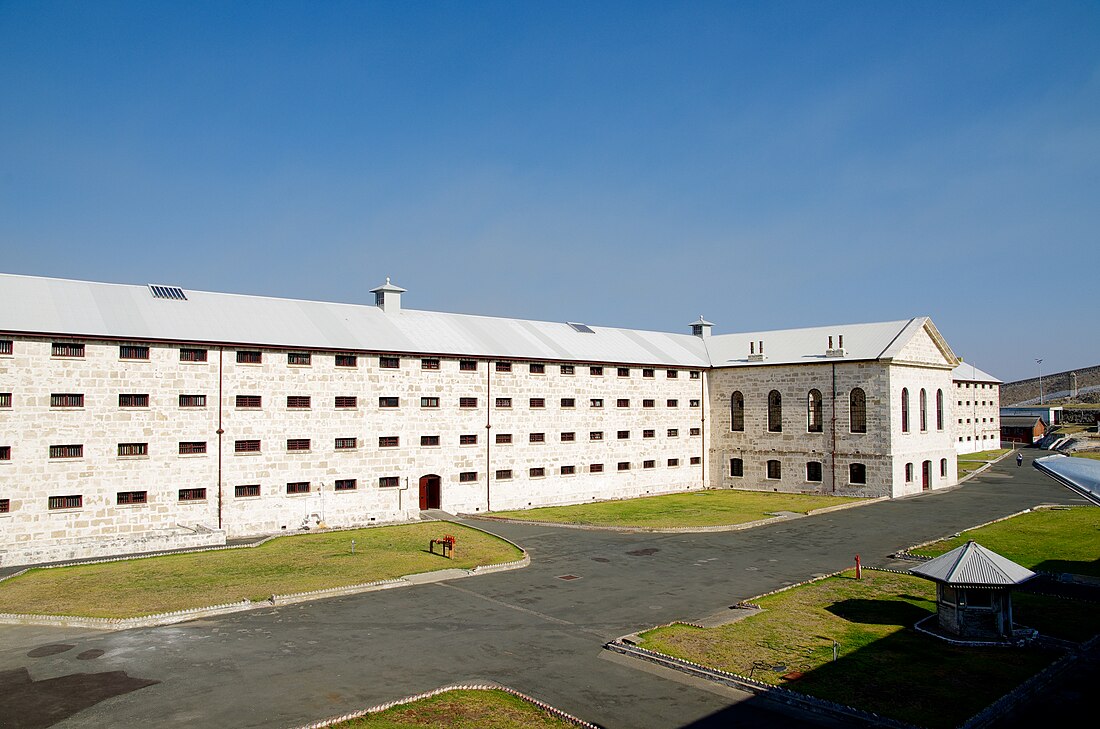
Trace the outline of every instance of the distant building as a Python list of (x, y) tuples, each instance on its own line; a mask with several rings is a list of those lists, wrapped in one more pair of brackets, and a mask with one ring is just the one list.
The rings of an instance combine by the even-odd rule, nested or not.
[(1000, 397), (999, 390), (1001, 381), (964, 361), (958, 365), (952, 373), (956, 423), (956, 451), (959, 455), (1000, 448)]
[(1031, 445), (1037, 442), (1046, 434), (1047, 423), (1040, 417), (1032, 415), (1024, 415), (1022, 416), (1007, 416), (1001, 418), (1001, 441)]
[(712, 334), (713, 325), (700, 317), (684, 334), (411, 310), (401, 306), (405, 290), (388, 282), (372, 291), (374, 305), (341, 304), (0, 274), (0, 564), (11, 564), (221, 543), (227, 538), (296, 531), (304, 527), (365, 525), (414, 519), (427, 507), (474, 513), (714, 487), (859, 496), (899, 496), (956, 484), (957, 358), (929, 319), (734, 334)]

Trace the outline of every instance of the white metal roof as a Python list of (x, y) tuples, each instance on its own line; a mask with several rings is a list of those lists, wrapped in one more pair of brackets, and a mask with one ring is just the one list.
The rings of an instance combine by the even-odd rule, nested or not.
[(958, 381), (996, 383), (1001, 383), (1002, 381), (966, 362), (962, 362), (952, 371), (952, 380)]
[(1074, 492), (1100, 507), (1100, 461), (1088, 458), (1072, 457), (1061, 454), (1056, 454), (1033, 460), (1033, 464), (1035, 468), (1050, 476)]
[[(565, 322), (549, 322), (404, 309), (388, 313), (373, 305), (334, 303), (188, 290), (185, 299), (156, 298), (146, 285), (111, 284), (0, 273), (0, 332), (93, 338), (193, 342), (291, 348), (414, 353), (535, 360), (580, 361), (696, 367), (751, 366), (886, 358), (894, 355), (926, 325), (935, 331), (928, 319), (719, 335), (704, 339), (696, 336), (591, 325), (591, 333), (579, 331)], [(825, 357), (828, 336), (844, 335), (845, 357), (835, 359)], [(748, 361), (749, 342), (765, 341), (766, 355), (763, 362)], [(389, 283), (378, 289), (399, 292), (404, 290)]]
[(1035, 576), (1035, 573), (984, 547), (971, 540), (965, 544), (909, 570), (913, 574), (946, 584), (968, 586), (1007, 586), (1021, 583)]

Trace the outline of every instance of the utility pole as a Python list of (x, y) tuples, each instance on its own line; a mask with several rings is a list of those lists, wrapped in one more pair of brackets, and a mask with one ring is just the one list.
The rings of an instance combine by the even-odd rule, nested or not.
[(1040, 405), (1044, 404), (1044, 398), (1042, 378), (1042, 372), (1041, 365), (1044, 360), (1040, 358), (1036, 360), (1039, 372), (1040, 401), (1039, 403)]

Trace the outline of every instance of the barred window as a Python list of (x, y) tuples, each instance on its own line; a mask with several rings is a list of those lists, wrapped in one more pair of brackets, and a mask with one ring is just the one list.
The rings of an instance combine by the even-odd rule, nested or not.
[(626, 367), (617, 367), (617, 377), (630, 377), (630, 368)]
[(672, 428), (674, 429), (668, 429), (667, 432), (667, 437), (671, 438), (675, 438), (678, 437), (678, 429)]
[(655, 377), (655, 370), (651, 368), (642, 368), (642, 378), (651, 378)]
[(0, 500), (0, 513), (10, 513), (10, 499), (5, 498)]
[(575, 432), (562, 432), (559, 439), (563, 442), (574, 442), (576, 438)]
[(914, 464), (910, 462), (905, 464), (905, 482), (912, 482), (914, 479)]
[(421, 360), (421, 370), (439, 370), (441, 365), (439, 358), (425, 358)]
[(206, 488), (186, 488), (178, 490), (178, 501), (201, 501), (206, 499)]
[(179, 407), (206, 407), (206, 395), (189, 395), (181, 394), (179, 397)]
[(357, 479), (338, 479), (334, 481), (334, 491), (350, 491), (357, 490)]
[(334, 363), (336, 367), (357, 368), (357, 355), (351, 354), (336, 354), (334, 357)]
[(311, 353), (305, 352), (289, 352), (287, 355), (287, 364), (290, 365), (299, 365), (297, 366), (311, 365)]
[(701, 436), (701, 427), (693, 427), (689, 429), (689, 436)]
[(203, 454), (207, 453), (207, 442), (179, 442), (178, 447), (178, 451), (180, 455), (184, 455)]
[(261, 441), (257, 439), (253, 439), (249, 440), (235, 440), (235, 452), (239, 453), (260, 452), (260, 447)]
[(604, 435), (602, 431), (590, 431), (590, 441), (602, 441)]
[(732, 477), (743, 477), (744, 473), (743, 469), (744, 469), (743, 459), (739, 458), (731, 458), (729, 462), (729, 475)]
[(529, 478), (540, 478), (545, 477), (545, 467), (533, 467), (529, 469)]
[(120, 345), (119, 354), (120, 359), (129, 360), (149, 360), (149, 346)]
[(700, 465), (701, 463), (701, 457), (697, 456), (694, 456), (689, 459), (689, 464), (692, 465)]
[(689, 374), (689, 378), (693, 380), (697, 380), (701, 378), (701, 374), (700, 371), (690, 371)]
[(236, 485), (234, 488), (234, 497), (255, 497), (260, 496), (260, 484), (250, 484), (248, 485)]
[(288, 451), (306, 451), (310, 450), (311, 439), (287, 439), (286, 446)]
[(53, 342), (51, 352), (53, 357), (69, 357), (80, 358), (85, 356), (85, 345), (82, 343)]
[(859, 463), (853, 463), (849, 465), (849, 483), (855, 485), (862, 485), (866, 484), (866, 468), (865, 464)]
[(379, 397), (378, 404), (380, 408), (397, 408), (399, 405), (399, 397)]
[(438, 408), (440, 401), (439, 397), (422, 397), (420, 404), (422, 408)]
[(237, 351), (236, 356), (236, 362), (239, 364), (258, 364), (262, 363), (262, 352), (258, 351)]
[(51, 394), (51, 407), (60, 408), (77, 408), (84, 407), (84, 394)]
[(126, 492), (116, 492), (116, 505), (126, 505), (145, 504), (148, 502), (147, 491), (130, 491)]
[(475, 434), (461, 434), (459, 441), (460, 445), (476, 445), (478, 441), (478, 436)]
[(689, 407), (694, 408), (699, 408), (702, 402), (698, 399), (692, 399), (690, 400), (689, 401)]
[(655, 399), (643, 399), (642, 403), (642, 407), (647, 409), (651, 409), (655, 407)]
[(575, 408), (575, 398), (562, 398), (561, 400), (560, 407), (564, 409), (568, 409)]
[(575, 375), (575, 365), (570, 365), (564, 364), (560, 366), (560, 375)]
[(496, 471), (495, 476), (496, 480), (508, 480), (512, 479), (513, 474), (511, 469), (500, 469)]
[(672, 408), (678, 408), (678, 399), (668, 399), (666, 402), (667, 407)]
[(237, 395), (235, 398), (235, 403), (237, 408), (261, 408), (262, 404), (262, 396), (258, 395)]
[(927, 396), (925, 388), (921, 388), (919, 392), (919, 417), (920, 429), (922, 432), (927, 431)]
[(192, 348), (181, 348), (179, 351), (179, 362), (208, 362), (208, 352), (206, 349)]
[(461, 397), (459, 404), (460, 408), (476, 408), (479, 400), (475, 397)]
[(469, 471), (465, 472), (460, 472), (459, 477), (459, 481), (463, 483), (467, 483), (474, 482), (478, 481), (478, 473), (475, 471)]
[(625, 399), (619, 398), (621, 399), (617, 399), (617, 408), (630, 408), (630, 399)]
[(560, 475), (574, 475), (576, 471), (575, 466), (571, 465), (566, 466), (560, 466)]
[(0, 393), (0, 408), (12, 408), (12, 393)]
[[(902, 432), (909, 432), (909, 394), (907, 388), (903, 388), (901, 392), (901, 426)], [(910, 481), (913, 479), (907, 477), (906, 481)]]
[(11, 459), (11, 446), (0, 446), (0, 461), (7, 461)]
[(379, 477), (379, 488), (394, 488), (399, 487), (400, 483), (399, 477), (395, 476)]
[(477, 371), (478, 367), (477, 361), (473, 360), (460, 360), (459, 365), (459, 370), (467, 372), (470, 371)]
[(602, 376), (604, 373), (604, 368), (601, 366), (592, 366), (589, 368), (591, 376)]
[(353, 437), (348, 438), (335, 438), (335, 442), (334, 446), (335, 450), (353, 450), (357, 448), (357, 438)]
[(822, 462), (812, 461), (806, 463), (806, 480), (809, 482), (820, 482), (823, 480), (822, 471)]
[(766, 466), (766, 478), (770, 480), (777, 480), (781, 478), (781, 464), (779, 460), (768, 460)]
[(352, 409), (357, 408), (357, 396), (335, 396), (335, 408), (340, 409)]
[(936, 416), (937, 430), (944, 430), (944, 398), (942, 389), (938, 389), (936, 396)]
[(591, 398), (590, 401), (590, 407), (595, 408), (602, 408), (604, 403), (602, 398)]
[(590, 473), (601, 473), (604, 471), (604, 467), (602, 463), (595, 463), (590, 465), (589, 469)]
[(290, 482), (286, 484), (286, 494), (295, 494), (310, 493), (310, 482), (306, 482)]
[(820, 391), (816, 389), (812, 389), (808, 392), (807, 399), (807, 432), (823, 432), (823, 406), (822, 395)]
[(617, 471), (625, 471), (630, 470), (631, 466), (631, 462), (617, 462)]
[(545, 374), (545, 364), (539, 363), (530, 363), (529, 370), (531, 374)]
[(378, 440), (379, 447), (382, 448), (399, 447), (399, 436), (381, 436)]
[(311, 396), (287, 396), (287, 408), (292, 409), (309, 409), (311, 406)]
[(667, 467), (679, 467), (679, 458), (670, 458), (667, 462)]
[(940, 464), (940, 473), (941, 477), (948, 477), (948, 464), (947, 459), (941, 459)]
[(512, 362), (495, 362), (495, 368), (496, 372), (506, 373), (508, 372), (512, 372)]
[(850, 402), (849, 406), (850, 412), (850, 432), (855, 433), (867, 433), (866, 400), (865, 391), (860, 388), (854, 388), (850, 393)]
[(630, 430), (618, 430), (617, 433), (617, 439), (630, 439)]
[(782, 432), (782, 397), (778, 390), (770, 390), (768, 397), (768, 432)]
[(513, 443), (511, 434), (498, 433), (495, 437), (495, 444), (509, 444)]
[(529, 443), (545, 443), (545, 433), (538, 432), (540, 433), (529, 433)]
[(512, 408), (512, 398), (496, 398), (495, 403), (496, 408)]
[(655, 429), (644, 429), (643, 432), (643, 438), (655, 438)]
[(655, 468), (655, 460), (643, 460), (643, 469), (651, 469)]
[(73, 444), (71, 445), (53, 445), (49, 446), (49, 457), (52, 459), (83, 458), (83, 444)]
[(440, 436), (436, 435), (423, 435), (420, 439), (420, 446), (440, 446)]
[(666, 370), (667, 378), (670, 379), (674, 379), (678, 378), (678, 370)]
[(145, 408), (149, 407), (149, 394), (119, 394), (119, 407)]
[(538, 409), (545, 408), (545, 398), (530, 398), (529, 407), (533, 409)]
[(52, 510), (61, 509), (82, 508), (82, 495), (69, 495), (67, 496), (52, 496), (48, 498), (48, 509)]
[(9, 355), (13, 354), (13, 340), (0, 340), (0, 355)]
[(124, 457), (127, 456), (148, 456), (148, 443), (119, 443), (117, 447), (118, 456)]

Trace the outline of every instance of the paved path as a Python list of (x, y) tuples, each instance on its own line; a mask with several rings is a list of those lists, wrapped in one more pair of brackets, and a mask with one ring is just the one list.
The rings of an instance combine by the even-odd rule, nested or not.
[(496, 680), (605, 727), (821, 726), (819, 719), (730, 689), (718, 689), (613, 655), (601, 648), (609, 639), (656, 624), (711, 615), (744, 598), (850, 565), (858, 552), (867, 564), (886, 564), (891, 551), (1045, 502), (1075, 503), (1080, 500), (1030, 467), (1030, 452), (1023, 469), (1007, 459), (959, 489), (789, 521), (741, 532), (694, 534), (625, 534), (495, 523), (489, 528), (525, 546), (534, 560), (530, 568), (475, 578), (263, 610), (172, 626), (112, 633), (0, 626), (0, 726), (136, 726), (273, 727), (292, 726), (455, 682)]

